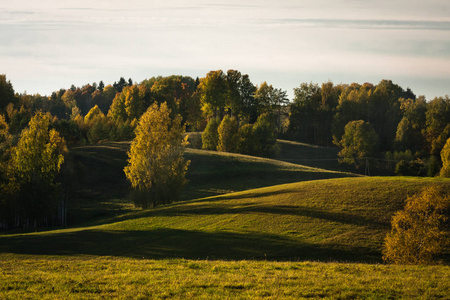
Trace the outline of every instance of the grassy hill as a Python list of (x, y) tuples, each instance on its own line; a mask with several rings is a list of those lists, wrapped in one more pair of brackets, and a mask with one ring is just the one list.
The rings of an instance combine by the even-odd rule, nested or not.
[[(280, 184), (311, 180), (356, 176), (352, 174), (316, 168), (274, 160), (243, 155), (193, 149), (187, 148), (185, 154), (186, 159), (191, 161), (187, 175), (189, 181), (182, 194), (182, 200), (187, 200)], [(127, 199), (129, 185), (126, 180), (123, 169), (127, 162), (126, 152), (129, 147), (129, 142), (117, 142), (98, 145), (78, 147), (71, 149), (71, 153), (75, 172), (74, 185), (71, 198), (69, 214), (69, 222), (78, 223), (135, 210)]]
[[(65, 228), (41, 229), (35, 232), (18, 231), (0, 232), (0, 298), (12, 299), (35, 298), (88, 299), (123, 298), (187, 299), (238, 298), (266, 299), (333, 298), (349, 299), (362, 298), (446, 298), (450, 292), (450, 266), (380, 266), (382, 241), (389, 230), (391, 216), (403, 207), (405, 198), (430, 185), (440, 185), (450, 190), (450, 180), (435, 178), (381, 177), (364, 177), (273, 160), (239, 155), (188, 149), (185, 156), (192, 161), (188, 175), (190, 181), (180, 202), (146, 211), (136, 210), (127, 200), (128, 186), (122, 171), (126, 161), (126, 153), (129, 143), (110, 143), (72, 149), (74, 176), (70, 214), (73, 226)], [(450, 262), (450, 249), (442, 258), (446, 263)]]
[(402, 208), (404, 199), (427, 185), (436, 184), (450, 188), (450, 180), (411, 178), (371, 178), (366, 177), (310, 181), (274, 186), (172, 204), (147, 211), (140, 211), (103, 219), (102, 224), (26, 234), (12, 234), (0, 236), (0, 252), (37, 255), (102, 256), (112, 256), (159, 259), (166, 258), (215, 259), (238, 260), (244, 259), (269, 260), (304, 260), (366, 262), (381, 262), (381, 247), (383, 239), (390, 227), (390, 219), (393, 213)]

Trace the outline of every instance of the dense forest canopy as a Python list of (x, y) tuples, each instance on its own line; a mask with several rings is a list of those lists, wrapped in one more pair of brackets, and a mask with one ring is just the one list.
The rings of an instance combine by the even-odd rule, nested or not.
[[(55, 149), (54, 159), (67, 153), (51, 141), (50, 137), (70, 146), (133, 139), (140, 117), (151, 105), (166, 103), (172, 118), (180, 116), (182, 126), (189, 132), (203, 132), (201, 145), (206, 149), (262, 156), (272, 156), (276, 151), (276, 137), (322, 146), (341, 148), (340, 161), (354, 165), (361, 170), (370, 162), (371, 167), (389, 174), (424, 176), (437, 176), (447, 156), (441, 153), (450, 136), (450, 99), (447, 95), (427, 101), (423, 96), (417, 97), (409, 88), (405, 89), (388, 80), (383, 80), (376, 84), (366, 83), (336, 84), (328, 82), (320, 84), (302, 83), (294, 89), (294, 98), (290, 102), (286, 92), (265, 82), (255, 85), (247, 75), (235, 70), (215, 70), (206, 74), (204, 78), (193, 78), (186, 76), (153, 77), (138, 83), (122, 77), (112, 84), (106, 84), (102, 81), (58, 90), (47, 96), (16, 93), (6, 75), (0, 75), (0, 151), (1, 161), (0, 182), (2, 190), (0, 205), (4, 209), (12, 200), (3, 191), (21, 187), (10, 166), (15, 161), (26, 131), (39, 125), (49, 136), (50, 149)], [(60, 177), (52, 174), (47, 184), (57, 193)], [(26, 210), (17, 206), (8, 206), (16, 214), (29, 219)], [(65, 167), (58, 164), (51, 169), (57, 173)]]

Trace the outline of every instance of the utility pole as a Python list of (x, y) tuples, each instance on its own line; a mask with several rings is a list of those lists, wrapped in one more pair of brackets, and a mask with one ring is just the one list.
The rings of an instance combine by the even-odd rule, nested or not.
[(366, 160), (365, 173), (366, 176), (370, 176), (370, 171), (368, 158), (366, 156)]

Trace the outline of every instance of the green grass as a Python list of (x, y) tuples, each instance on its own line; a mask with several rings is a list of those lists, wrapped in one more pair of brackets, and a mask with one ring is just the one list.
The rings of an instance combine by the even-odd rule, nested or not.
[(190, 149), (185, 154), (192, 161), (188, 176), (190, 182), (185, 191), (182, 201), (147, 211), (136, 210), (127, 200), (128, 187), (122, 172), (129, 143), (110, 143), (96, 146), (74, 148), (72, 152), (78, 181), (70, 209), (73, 226), (66, 228), (41, 229), (35, 232), (19, 231), (0, 232), (0, 299), (40, 298), (45, 299), (156, 298), (244, 299), (317, 298), (347, 299), (364, 298), (380, 299), (415, 298), (429, 299), (446, 298), (450, 293), (450, 249), (441, 257), (444, 266), (381, 266), (381, 249), (384, 237), (389, 230), (392, 215), (403, 207), (405, 198), (430, 185), (440, 185), (450, 190), (450, 180), (435, 178), (381, 177), (355, 177), (351, 174), (331, 171), (260, 158)]
[(189, 182), (183, 194), (183, 200), (188, 200), (263, 187), (295, 182), (344, 177), (357, 176), (353, 174), (333, 171), (295, 164), (272, 159), (262, 158), (243, 155), (212, 151), (190, 149), (186, 149), (185, 158), (191, 160), (187, 175)]
[(450, 180), (411, 178), (376, 178), (360, 177), (310, 181), (276, 186), (177, 203), (146, 211), (139, 211), (103, 219), (95, 225), (24, 234), (0, 234), (0, 252), (32, 255), (115, 256), (157, 259), (169, 258), (247, 260), (269, 260), (286, 261), (295, 260), (369, 262), (381, 262), (381, 248), (383, 239), (390, 227), (390, 220), (393, 213), (402, 208), (406, 197), (431, 184), (438, 184), (450, 189)]
[[(279, 184), (321, 179), (356, 176), (352, 174), (314, 168), (275, 160), (221, 152), (192, 149), (188, 148), (185, 153), (185, 158), (191, 161), (187, 175), (189, 182), (182, 193), (181, 200), (188, 200)], [(93, 146), (78, 147), (71, 149), (75, 167), (75, 186), (72, 193), (69, 210), (69, 223), (80, 223), (87, 220), (94, 220), (102, 217), (118, 215), (135, 210), (127, 199), (129, 188), (123, 170), (127, 162), (127, 152), (130, 142), (112, 142)]]
[(0, 256), (0, 299), (102, 299), (109, 298), (132, 299), (291, 299), (318, 298), (345, 299), (446, 299), (450, 292), (450, 267), (439, 266), (425, 267), (326, 263), (308, 262), (228, 261), (156, 260), (139, 259), (95, 258), (24, 258)]
[(338, 155), (339, 149), (332, 147), (324, 147), (285, 140), (278, 140), (277, 142), (279, 149), (278, 153), (275, 155), (275, 159), (316, 168), (320, 168), (325, 169), (339, 171), (346, 171), (348, 168), (338, 163)]

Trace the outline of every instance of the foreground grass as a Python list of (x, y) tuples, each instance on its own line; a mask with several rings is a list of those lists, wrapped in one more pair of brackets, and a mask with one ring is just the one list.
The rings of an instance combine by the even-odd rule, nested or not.
[(305, 262), (229, 261), (159, 260), (102, 258), (75, 258), (71, 257), (59, 258), (31, 258), (0, 255), (0, 299), (17, 299), (35, 298), (44, 299), (78, 299), (82, 298), (97, 299), (113, 298), (132, 299), (224, 299), (298, 299), (303, 298), (370, 299), (446, 299), (450, 293), (450, 266), (432, 266), (424, 267)]

